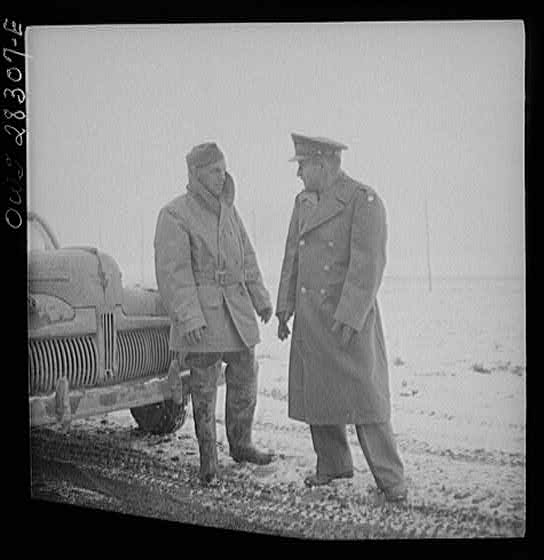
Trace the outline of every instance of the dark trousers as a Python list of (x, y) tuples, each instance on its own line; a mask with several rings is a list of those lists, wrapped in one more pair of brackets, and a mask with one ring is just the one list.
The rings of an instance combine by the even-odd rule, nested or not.
[(216, 433), (215, 415), (217, 391), (217, 383), (221, 370), (222, 360), (227, 364), (225, 372), (226, 392), (226, 433), (231, 451), (237, 449), (251, 446), (251, 432), (257, 397), (257, 388), (258, 368), (253, 348), (249, 348), (240, 351), (219, 353), (215, 352), (205, 353), (189, 353), (185, 358), (185, 362), (190, 370), (191, 395), (193, 406), (193, 414), (196, 433), (199, 443), (215, 451)]
[[(365, 457), (378, 488), (387, 491), (397, 491), (405, 488), (404, 471), (402, 460), (398, 452), (394, 436), (390, 422), (356, 425), (357, 436)], [(353, 462), (347, 438), (345, 425), (310, 425), (313, 444), (317, 457), (317, 464), (316, 471), (318, 475), (336, 475), (353, 472)]]

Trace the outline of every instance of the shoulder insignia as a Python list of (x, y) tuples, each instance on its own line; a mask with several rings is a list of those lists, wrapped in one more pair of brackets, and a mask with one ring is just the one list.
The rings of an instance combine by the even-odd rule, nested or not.
[(363, 192), (365, 197), (368, 202), (373, 202), (377, 197), (377, 195), (373, 188), (369, 186), (362, 183), (357, 183), (359, 190)]
[(356, 182), (356, 195), (359, 201), (374, 205), (376, 204), (380, 205), (380, 197), (373, 188), (367, 185)]

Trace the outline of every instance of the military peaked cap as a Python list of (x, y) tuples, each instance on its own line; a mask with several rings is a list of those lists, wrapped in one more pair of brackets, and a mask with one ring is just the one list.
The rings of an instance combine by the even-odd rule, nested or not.
[(348, 148), (347, 146), (339, 142), (323, 137), (309, 137), (294, 133), (291, 134), (294, 144), (295, 152), (295, 156), (288, 161), (299, 161), (313, 157), (323, 155), (332, 155)]

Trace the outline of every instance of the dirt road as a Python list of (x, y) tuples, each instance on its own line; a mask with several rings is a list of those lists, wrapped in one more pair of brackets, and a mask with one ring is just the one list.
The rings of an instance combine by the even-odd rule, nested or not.
[[(515, 454), (451, 451), (403, 436), (399, 438), (411, 488), (410, 499), (406, 505), (386, 505), (369, 490), (373, 485), (371, 476), (361, 459), (355, 456), (356, 469), (354, 479), (335, 482), (327, 487), (308, 489), (301, 484), (303, 476), (314, 467), (310, 439), (304, 425), (287, 421), (283, 424), (269, 421), (267, 414), (258, 414), (255, 426), (255, 442), (262, 447), (272, 443), (278, 458), (269, 466), (235, 464), (229, 457), (222, 426), (218, 426), (221, 479), (216, 485), (204, 488), (197, 483), (198, 451), (190, 416), (182, 430), (168, 436), (152, 436), (139, 432), (126, 411), (77, 422), (67, 434), (56, 428), (33, 430), (31, 437), (32, 463), (32, 496), (36, 500), (79, 505), (93, 509), (187, 524), (294, 538), (331, 539), (378, 539), (520, 537), (525, 534), (524, 457)], [(273, 415), (273, 402), (266, 402), (262, 408)]]

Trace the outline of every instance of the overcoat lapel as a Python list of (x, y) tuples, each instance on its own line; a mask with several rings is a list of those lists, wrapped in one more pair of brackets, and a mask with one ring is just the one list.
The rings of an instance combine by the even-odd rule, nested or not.
[(317, 195), (312, 192), (304, 192), (300, 195), (299, 218), (299, 234), (302, 234), (305, 229), (307, 223), (310, 218), (314, 212), (317, 206), (318, 202)]
[(343, 172), (332, 187), (331, 191), (328, 195), (324, 197), (315, 205), (314, 210), (309, 213), (306, 220), (302, 223), (300, 234), (302, 235), (313, 229), (318, 227), (344, 210), (352, 195), (354, 190), (346, 182)]

